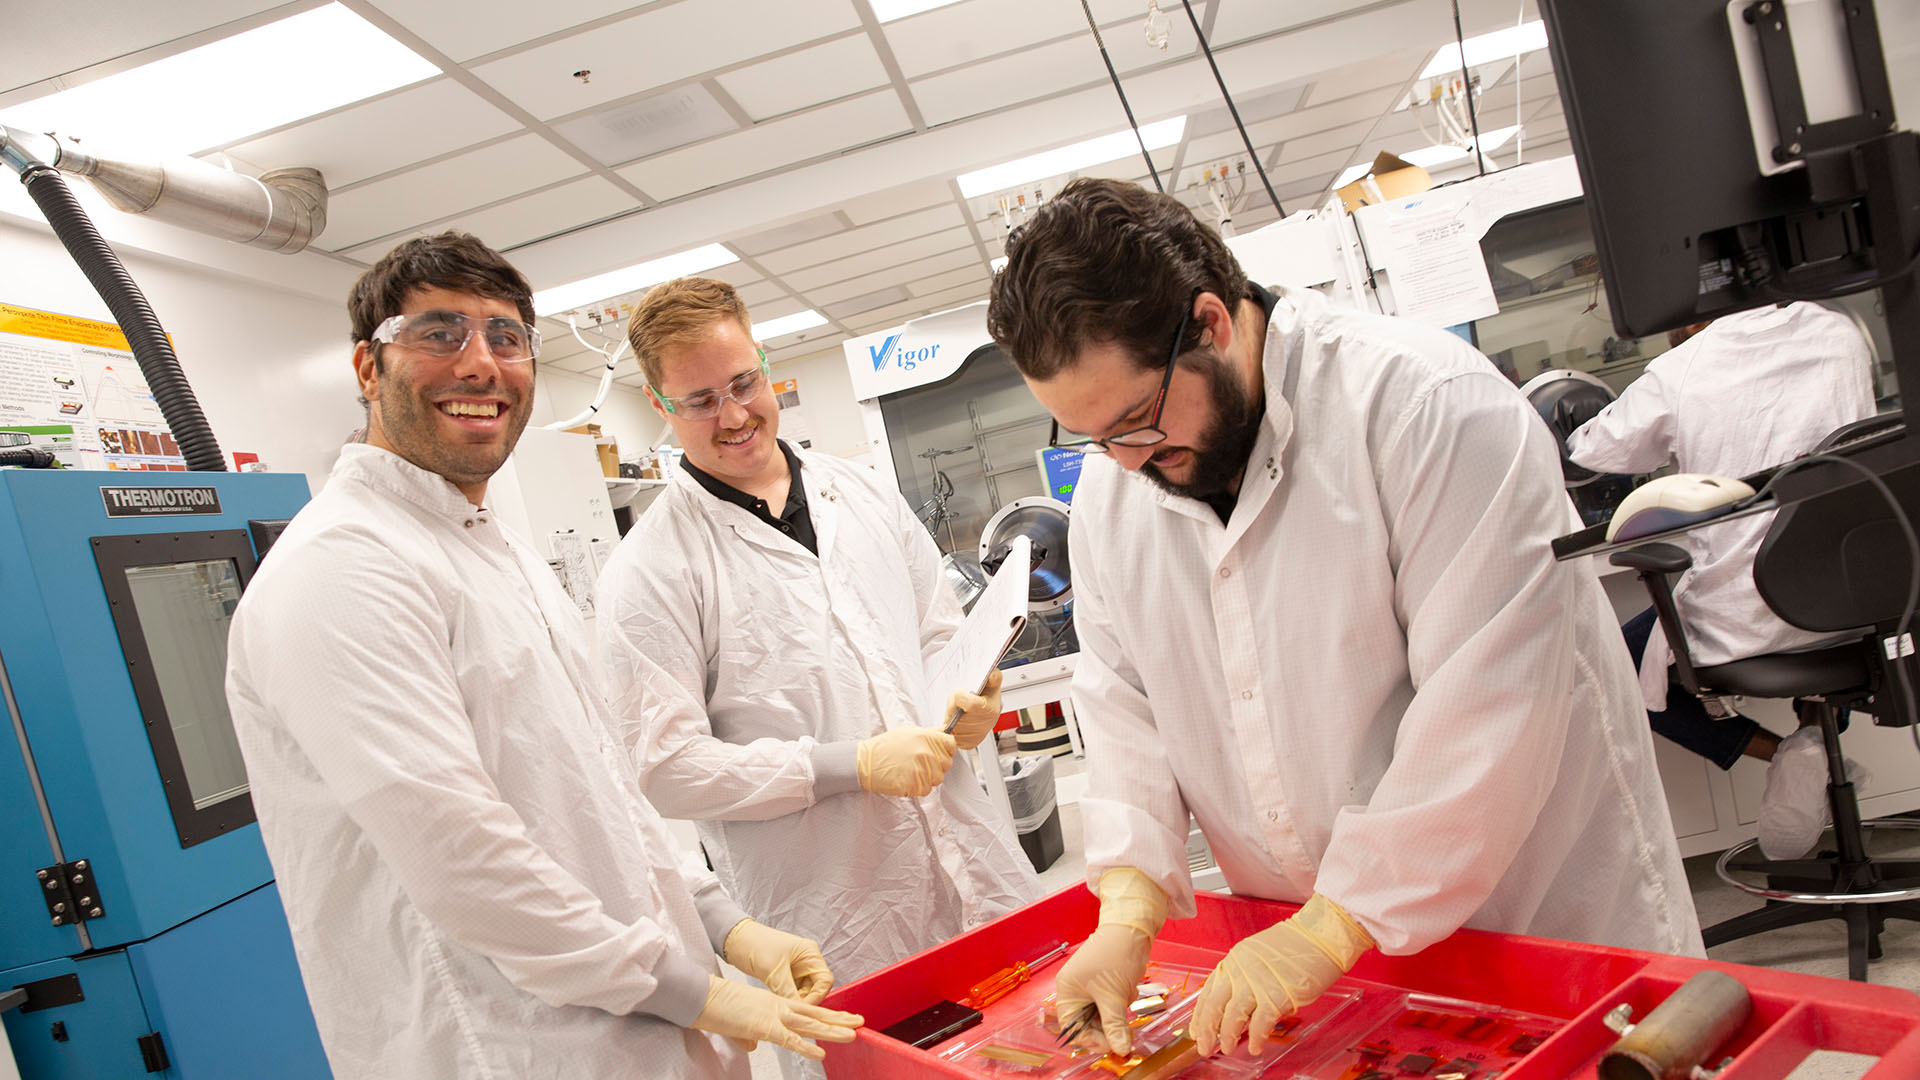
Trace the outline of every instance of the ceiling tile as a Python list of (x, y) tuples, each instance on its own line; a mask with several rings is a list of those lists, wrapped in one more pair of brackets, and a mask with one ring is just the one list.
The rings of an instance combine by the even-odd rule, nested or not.
[[(957, 227), (943, 232), (871, 250), (782, 275), (782, 279), (791, 287), (804, 293), (813, 287), (893, 267), (907, 267), (897, 279), (914, 278), (942, 270), (951, 269), (977, 257), (969, 231), (964, 227)], [(962, 253), (965, 257), (962, 261), (921, 268), (923, 263), (941, 256), (953, 257), (954, 253)]]
[(578, 162), (540, 137), (528, 134), (358, 187), (330, 198), (327, 227), (321, 238), (322, 247), (338, 251), (401, 230), (552, 183), (584, 170)]
[(737, 130), (740, 126), (704, 85), (692, 83), (623, 103), (554, 125), (555, 132), (604, 163), (612, 166), (633, 161), (697, 141)]
[(756, 122), (835, 99), (889, 84), (889, 78), (867, 34), (858, 33), (828, 43), (755, 64), (717, 77), (722, 87)]
[[(1351, 0), (1289, 0), (1285, 4), (1241, 1), (1221, 3), (1208, 42), (1217, 50), (1226, 45), (1289, 28), (1347, 14), (1356, 4)], [(1434, 0), (1422, 0), (1437, 13), (1447, 6)], [(1174, 0), (1175, 16), (1184, 21), (1184, 12), (1177, 10), (1178, 0)]]
[(777, 282), (770, 280), (763, 280), (750, 284), (737, 286), (737, 290), (743, 302), (747, 304), (750, 312), (759, 307), (772, 304), (788, 298), (790, 294)]
[(542, 0), (536, 4), (518, 0), (463, 0), (457, 5), (438, 0), (377, 0), (377, 6), (438, 50), (462, 62), (607, 16), (633, 6), (633, 0)]
[(957, 207), (950, 203), (765, 254), (759, 260), (770, 272), (779, 274), (845, 257), (900, 241), (931, 234), (963, 224), (963, 219)]
[(1091, 37), (1084, 35), (982, 62), (911, 82), (910, 91), (929, 125), (937, 125), (1021, 102), (1044, 98), (1064, 90), (1104, 79), (1107, 73)]
[(299, 166), (319, 169), (334, 189), (494, 138), (520, 127), (510, 117), (452, 79), (441, 78), (228, 148), (229, 155), (265, 170)]
[(1321, 106), (1353, 95), (1381, 89), (1399, 89), (1418, 73), (1430, 54), (1430, 50), (1412, 49), (1333, 68), (1315, 75), (1305, 97), (1305, 104), (1311, 107)]
[(1078, 3), (1035, 3), (1030, 0), (970, 0), (885, 24), (882, 29), (905, 75), (911, 79), (934, 71), (965, 64), (1066, 34), (1087, 32), (1086, 22)]
[[(849, 335), (831, 326), (820, 326), (768, 341), (769, 360), (777, 364), (819, 354), (830, 347), (848, 339)], [(779, 373), (776, 366), (776, 378)]]
[(760, 124), (737, 133), (664, 154), (618, 170), (656, 200), (664, 200), (910, 130), (911, 126), (897, 96), (888, 90)]
[(741, 236), (728, 238), (726, 242), (734, 249), (750, 255), (757, 255), (845, 231), (849, 226), (839, 213), (824, 213)]
[(935, 205), (953, 202), (953, 193), (945, 179), (931, 179), (902, 185), (871, 194), (855, 201), (842, 204), (842, 210), (854, 225), (862, 225)]
[[(1281, 145), (1281, 162), (1314, 156), (1338, 150), (1354, 149), (1363, 138), (1367, 138), (1374, 125), (1372, 119), (1357, 122), (1291, 139)], [(1363, 155), (1371, 157), (1378, 148), (1377, 144), (1384, 137), (1376, 131), (1370, 145), (1358, 147)]]
[(589, 176), (524, 196), (503, 204), (456, 218), (437, 227), (454, 228), (474, 233), (499, 251), (637, 208), (639, 204), (626, 192), (604, 178)]
[(986, 292), (985, 282), (975, 286), (964, 286), (871, 311), (860, 316), (849, 324), (858, 334), (899, 325), (914, 318), (947, 310), (984, 299)]
[(59, 5), (44, 8), (37, 17), (26, 14), (26, 7), (9, 7), (6, 23), (6, 64), (0, 78), (8, 91), (216, 28), (223, 24), (281, 6), (279, 0), (204, 0), (194, 3), (127, 3), (114, 0), (63, 0)]
[(831, 319), (839, 320), (911, 299), (915, 296), (904, 286), (895, 283), (884, 288), (829, 305), (822, 310)]
[(908, 288), (914, 296), (925, 296), (938, 293), (948, 289), (967, 284), (985, 285), (990, 279), (988, 273), (981, 267), (974, 265), (920, 279), (909, 283)]
[[(532, 113), (544, 119), (568, 114), (859, 26), (851, 0), (681, 0), (584, 33), (575, 34), (473, 68), (475, 73)], [(585, 82), (572, 74), (585, 69), (593, 73)]]

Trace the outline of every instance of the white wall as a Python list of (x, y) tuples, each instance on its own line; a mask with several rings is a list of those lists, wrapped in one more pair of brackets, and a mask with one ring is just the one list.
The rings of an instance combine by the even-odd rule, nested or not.
[(829, 350), (773, 365), (774, 381), (796, 380), (801, 403), (811, 429), (813, 450), (841, 457), (859, 458), (871, 449), (860, 407), (854, 398), (851, 379), (847, 369), (844, 351), (837, 344)]
[[(312, 490), (320, 489), (342, 443), (364, 423), (351, 366), (345, 283), (336, 302), (323, 301), (115, 243), (117, 252), (171, 337), (184, 370), (224, 452), (254, 452), (274, 471), (307, 473)], [(112, 315), (48, 227), (0, 212), (0, 302), (111, 323)], [(664, 427), (637, 390), (614, 386), (596, 419), (629, 456), (658, 439)], [(591, 401), (598, 379), (554, 369), (538, 372), (532, 424), (538, 425), (577, 414)], [(341, 278), (350, 284), (351, 267)]]
[[(363, 423), (351, 373), (344, 288), (339, 303), (331, 304), (115, 245), (120, 257), (171, 337), (182, 367), (223, 450), (255, 452), (273, 471), (304, 472), (317, 491), (342, 442)], [(111, 313), (49, 229), (0, 215), (0, 302), (110, 322)]]

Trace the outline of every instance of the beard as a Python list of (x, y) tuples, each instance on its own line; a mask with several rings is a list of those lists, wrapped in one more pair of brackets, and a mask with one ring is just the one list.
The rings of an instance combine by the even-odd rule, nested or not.
[(1166, 448), (1189, 450), (1193, 456), (1189, 476), (1183, 482), (1170, 479), (1149, 460), (1138, 470), (1168, 493), (1201, 500), (1235, 491), (1256, 440), (1264, 413), (1264, 397), (1250, 394), (1226, 364), (1215, 354), (1201, 371), (1207, 382), (1212, 418), (1203, 430), (1197, 446)]
[[(394, 380), (375, 403), (383, 436), (404, 459), (459, 486), (485, 482), (505, 464), (530, 418), (531, 386), (526, 392), (494, 382), (481, 387), (455, 380), (442, 386), (421, 386)], [(480, 442), (451, 441), (442, 436), (437, 401), (443, 398), (464, 395), (497, 395), (507, 402), (502, 411), (506, 423), (499, 439)]]

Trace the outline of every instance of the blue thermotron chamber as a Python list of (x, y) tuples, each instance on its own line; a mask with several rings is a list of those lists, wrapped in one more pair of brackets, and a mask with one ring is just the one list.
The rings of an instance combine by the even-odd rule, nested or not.
[(0, 749), (0, 990), (7, 1036), (25, 1080), (97, 1078), (326, 1078), (328, 1074), (259, 832), (223, 691), (228, 621), (256, 565), (282, 526), (309, 498), (301, 474), (157, 473), (0, 469), (0, 693), (7, 709)]

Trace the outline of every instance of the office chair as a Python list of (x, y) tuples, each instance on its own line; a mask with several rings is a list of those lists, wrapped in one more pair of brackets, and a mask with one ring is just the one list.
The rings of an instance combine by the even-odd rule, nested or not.
[[(1869, 959), (1881, 958), (1880, 935), (1887, 917), (1920, 921), (1920, 860), (1877, 860), (1867, 852), (1867, 833), (1876, 829), (1920, 829), (1920, 820), (1895, 818), (1863, 823), (1842, 754), (1838, 713), (1842, 708), (1872, 713), (1878, 725), (1911, 725), (1882, 648), (1900, 620), (1912, 559), (1889, 506), (1873, 487), (1862, 482), (1786, 507), (1776, 514), (1756, 554), (1753, 572), (1760, 596), (1786, 623), (1817, 632), (1858, 631), (1858, 639), (1806, 652), (1768, 654), (1705, 667), (1694, 665), (1668, 577), (1692, 566), (1688, 550), (1660, 541), (1614, 553), (1612, 564), (1635, 569), (1648, 589), (1672, 651), (1676, 678), (1689, 692), (1792, 699), (1802, 722), (1819, 726), (1829, 771), (1828, 794), (1833, 823), (1830, 849), (1797, 860), (1743, 860), (1738, 869), (1767, 875), (1764, 888), (1733, 877), (1734, 863), (1758, 845), (1751, 839), (1723, 853), (1715, 868), (1724, 881), (1766, 901), (1763, 907), (1704, 928), (1707, 947), (1776, 929), (1830, 918), (1847, 925), (1849, 978), (1865, 982)], [(1844, 453), (1846, 444), (1899, 425), (1902, 417), (1895, 412), (1847, 425), (1826, 438), (1815, 452)], [(1920, 464), (1883, 476), (1910, 514), (1920, 507)]]

